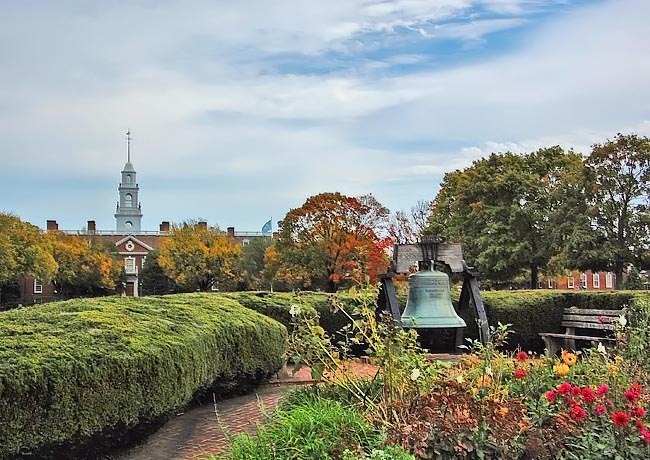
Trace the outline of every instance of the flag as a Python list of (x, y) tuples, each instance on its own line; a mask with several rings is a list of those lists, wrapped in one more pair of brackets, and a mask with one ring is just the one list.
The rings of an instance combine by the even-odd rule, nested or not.
[(261, 232), (264, 233), (270, 233), (272, 230), (272, 221), (270, 218), (262, 227)]

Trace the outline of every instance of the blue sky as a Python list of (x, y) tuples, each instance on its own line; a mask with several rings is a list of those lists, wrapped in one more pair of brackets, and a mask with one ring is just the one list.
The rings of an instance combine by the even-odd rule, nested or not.
[(648, 0), (278, 0), (274, 1), (150, 0), (111, 2), (0, 0), (0, 211), (11, 212), (43, 228), (47, 219), (56, 219), (63, 230), (78, 230), (94, 219), (99, 229), (112, 230), (120, 172), (126, 160), (125, 131), (132, 130), (132, 161), (138, 173), (144, 230), (156, 230), (162, 220), (206, 219), (210, 224), (257, 232), (271, 216), (274, 223), (313, 194), (335, 190), (353, 196), (371, 193), (392, 211), (407, 210), (418, 201), (434, 199), (445, 172), (468, 166), (474, 160), (498, 151), (526, 152), (557, 144), (586, 153), (591, 145), (623, 132), (650, 135), (650, 43), (646, 24), (650, 7)]

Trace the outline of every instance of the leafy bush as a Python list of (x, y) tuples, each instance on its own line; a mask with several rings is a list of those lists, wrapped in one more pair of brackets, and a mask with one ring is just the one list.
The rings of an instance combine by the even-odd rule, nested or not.
[(235, 301), (206, 294), (185, 294), (158, 297), (81, 299), (13, 310), (0, 314), (0, 459), (31, 453), (43, 458), (50, 447), (68, 442), (78, 444), (98, 436), (120, 434), (142, 423), (153, 422), (186, 404), (201, 393), (215, 391), (218, 396), (237, 389), (243, 384), (252, 385), (281, 368), (287, 332), (281, 324), (241, 306)]

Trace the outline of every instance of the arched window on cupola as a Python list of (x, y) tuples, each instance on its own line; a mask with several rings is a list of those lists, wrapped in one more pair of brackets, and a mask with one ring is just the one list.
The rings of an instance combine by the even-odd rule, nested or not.
[(131, 184), (132, 182), (132, 178), (130, 174), (126, 175), (126, 182), (127, 184)]
[(132, 207), (133, 201), (132, 195), (130, 194), (126, 194), (125, 197), (125, 207), (129, 208)]

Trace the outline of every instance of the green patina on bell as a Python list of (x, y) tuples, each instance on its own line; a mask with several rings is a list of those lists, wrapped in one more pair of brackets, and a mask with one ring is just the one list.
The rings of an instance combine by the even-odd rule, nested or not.
[(409, 276), (409, 289), (406, 307), (401, 317), (402, 326), (406, 328), (457, 328), (466, 327), (465, 321), (457, 315), (451, 300), (449, 277), (446, 273), (439, 271), (432, 271), (426, 270), (417, 272)]

